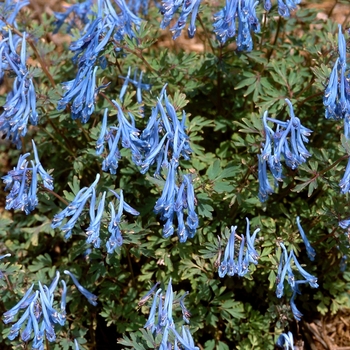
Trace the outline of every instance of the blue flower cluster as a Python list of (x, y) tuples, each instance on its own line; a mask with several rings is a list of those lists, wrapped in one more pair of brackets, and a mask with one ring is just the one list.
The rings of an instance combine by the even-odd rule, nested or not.
[[(144, 328), (149, 329), (155, 335), (162, 334), (162, 340), (159, 349), (163, 350), (167, 350), (172, 348), (176, 349), (191, 350), (199, 350), (199, 348), (194, 345), (193, 339), (188, 327), (182, 325), (182, 334), (180, 335), (176, 330), (173, 318), (173, 306), (175, 303), (179, 303), (181, 308), (184, 320), (189, 324), (190, 313), (184, 305), (184, 298), (189, 292), (185, 293), (178, 301), (174, 301), (174, 295), (172, 287), (171, 278), (164, 298), (160, 287), (155, 293), (155, 291), (159, 283), (156, 284), (141, 300), (139, 304), (140, 306), (149, 300), (154, 292), (153, 300), (149, 316)], [(169, 331), (173, 334), (174, 342), (173, 345), (169, 338)]]
[[(167, 173), (166, 179), (161, 197), (157, 201), (154, 208), (155, 213), (160, 215), (165, 224), (163, 230), (163, 237), (170, 237), (174, 232), (174, 223), (175, 217), (177, 222), (177, 232), (180, 242), (186, 242), (188, 237), (192, 238), (198, 226), (198, 217), (195, 211), (195, 197), (191, 175), (180, 176), (178, 169), (180, 156), (187, 160), (192, 152), (189, 142), (189, 138), (185, 131), (185, 114), (183, 110), (181, 122), (177, 116), (176, 109), (170, 102), (164, 87), (153, 110), (145, 128), (142, 132), (136, 128), (133, 115), (129, 113), (130, 122), (126, 117), (117, 101), (112, 101), (117, 110), (118, 127), (111, 126), (107, 131), (107, 110), (105, 110), (100, 135), (96, 144), (96, 154), (102, 154), (105, 140), (108, 144), (109, 152), (102, 164), (102, 170), (115, 174), (118, 167), (118, 162), (121, 157), (118, 145), (121, 140), (122, 147), (131, 149), (133, 162), (139, 167), (142, 174), (146, 173), (152, 165), (156, 163), (155, 176), (159, 178), (162, 170)], [(187, 210), (187, 218), (185, 223), (183, 210)], [(177, 185), (180, 180), (181, 184)]]
[(346, 49), (346, 43), (344, 35), (342, 32), (342, 28), (339, 23), (338, 40), (338, 46), (339, 56), (334, 65), (330, 76), (329, 81), (324, 93), (323, 102), (326, 108), (325, 113), (325, 117), (328, 119), (344, 119), (344, 133), (347, 138), (350, 138), (350, 95), (349, 74), (347, 74)]
[[(225, 6), (218, 12), (214, 16), (214, 32), (219, 42), (223, 45), (229, 39), (236, 36), (237, 50), (240, 51), (251, 51), (253, 47), (253, 42), (251, 32), (260, 33), (260, 23), (256, 13), (256, 8), (259, 2), (254, 0), (248, 0), (244, 1), (238, 0), (226, 0)], [(297, 6), (296, 5), (300, 3), (300, 0), (288, 0), (285, 2), (282, 0), (278, 0), (278, 11), (280, 15), (286, 18), (290, 17), (290, 12), (296, 10)], [(264, 5), (265, 10), (268, 11), (271, 9), (271, 0), (265, 0)]]
[[(254, 231), (252, 237), (250, 234), (250, 223), (248, 218), (246, 218), (247, 223), (246, 234), (245, 238), (244, 235), (238, 236), (236, 233), (237, 226), (231, 226), (231, 233), (227, 245), (225, 249), (224, 256), (223, 260), (218, 267), (218, 273), (220, 278), (222, 278), (226, 275), (231, 276), (237, 275), (242, 277), (249, 272), (249, 264), (252, 263), (257, 265), (259, 256), (254, 246), (255, 241), (257, 233), (260, 232), (260, 227)], [(239, 250), (238, 254), (235, 254), (235, 242), (236, 234), (240, 241)], [(238, 255), (238, 258), (236, 259), (235, 255)]]
[[(55, 215), (52, 221), (51, 227), (54, 228), (60, 227), (60, 230), (64, 232), (66, 240), (72, 236), (72, 231), (86, 206), (88, 200), (90, 200), (89, 211), (90, 224), (85, 231), (87, 237), (86, 242), (89, 244), (93, 244), (95, 248), (100, 248), (101, 241), (100, 236), (100, 230), (101, 222), (105, 208), (105, 204), (106, 192), (103, 192), (98, 204), (96, 206), (96, 186), (99, 180), (100, 176), (98, 173), (95, 180), (91, 185), (92, 186), (80, 189), (73, 201), (63, 210), (59, 213)], [(106, 244), (108, 254), (109, 253), (113, 253), (114, 250), (122, 245), (123, 241), (119, 225), (121, 221), (123, 210), (133, 215), (138, 215), (140, 214), (124, 201), (122, 189), (119, 196), (116, 192), (109, 190), (115, 195), (119, 201), (119, 205), (117, 215), (115, 212), (114, 206), (112, 202), (108, 203), (111, 209), (111, 217), (108, 229), (110, 236)], [(62, 224), (64, 219), (70, 217), (70, 218), (63, 226)]]
[(290, 350), (289, 349), (293, 350), (295, 349), (294, 344), (293, 334), (290, 332), (286, 333), (288, 334), (283, 333), (280, 335), (276, 343), (276, 345), (286, 350)]
[[(302, 294), (298, 285), (307, 283), (313, 288), (318, 288), (317, 278), (308, 273), (300, 264), (297, 259), (292, 249), (289, 254), (283, 243), (279, 243), (282, 250), (276, 278), (277, 287), (276, 288), (276, 295), (279, 299), (283, 296), (284, 288), (284, 284), (285, 278), (288, 272), (288, 283), (293, 291), (292, 296), (290, 302), (291, 309), (295, 319), (299, 322), (302, 316), (300, 311), (296, 308), (295, 302), (296, 294)], [(295, 280), (291, 264), (293, 260), (295, 266), (304, 279), (299, 280)]]
[(253, 42), (251, 32), (260, 33), (260, 23), (256, 15), (256, 7), (259, 2), (252, 0), (244, 1), (244, 2), (236, 0), (227, 0), (224, 8), (214, 15), (214, 31), (219, 42), (223, 45), (230, 38), (236, 36), (236, 19), (238, 22), (238, 29), (236, 42), (238, 51), (251, 51), (253, 47)]
[[(251, 32), (260, 33), (260, 23), (256, 13), (256, 8), (259, 2), (254, 0), (226, 0), (225, 5), (221, 10), (214, 15), (214, 32), (219, 42), (223, 45), (229, 39), (235, 36), (237, 31), (237, 51), (251, 51), (253, 47)], [(163, 17), (160, 27), (164, 29), (168, 27), (176, 12), (179, 10), (180, 14), (175, 24), (170, 30), (173, 34), (174, 40), (181, 35), (181, 31), (185, 28), (188, 17), (191, 15), (190, 24), (188, 28), (188, 34), (189, 38), (193, 38), (195, 34), (196, 30), (195, 22), (197, 17), (201, 0), (163, 0), (161, 4), (160, 11)], [(289, 18), (291, 11), (297, 10), (297, 6), (301, 1), (299, 0), (277, 0), (279, 14), (285, 18)], [(271, 9), (271, 0), (265, 0), (264, 5), (265, 10), (268, 11)]]
[[(25, 309), (20, 318), (11, 327), (8, 339), (13, 340), (18, 336), (21, 330), (21, 337), (22, 341), (27, 342), (32, 339), (32, 350), (44, 350), (44, 340), (46, 335), (47, 341), (52, 342), (56, 341), (55, 325), (64, 326), (66, 321), (66, 303), (67, 287), (64, 280), (60, 281), (62, 286), (60, 306), (60, 312), (54, 306), (55, 291), (57, 287), (60, 277), (60, 273), (58, 272), (49, 287), (38, 282), (39, 290), (33, 291), (34, 285), (33, 283), (19, 302), (9, 310), (3, 314), (3, 321), (5, 324), (12, 323), (15, 317), (21, 309)], [(65, 270), (64, 273), (69, 275), (72, 279), (79, 292), (84, 295), (91, 304), (97, 306), (97, 296), (91, 293), (80, 285), (76, 277), (69, 271)], [(79, 350), (79, 345), (75, 339), (75, 348)], [(0, 259), (9, 255), (8, 254), (0, 258)], [(26, 324), (24, 328), (22, 326)]]
[[(0, 41), (0, 83), (4, 76), (4, 71), (8, 70), (16, 76), (13, 83), (13, 90), (7, 94), (6, 101), (2, 107), (3, 111), (0, 115), (0, 135), (6, 135), (6, 139), (10, 139), (16, 146), (19, 150), (21, 147), (21, 137), (25, 136), (27, 132), (27, 125), (29, 121), (32, 125), (36, 125), (38, 121), (38, 115), (36, 111), (36, 95), (31, 75), (26, 66), (26, 33), (22, 34), (22, 41), (18, 35), (12, 36), (10, 29), (5, 37)], [(16, 50), (20, 43), (22, 49), (19, 56)]]
[(64, 110), (70, 103), (71, 115), (73, 119), (80, 119), (83, 124), (87, 122), (94, 111), (95, 101), (98, 93), (100, 89), (106, 87), (105, 85), (96, 88), (96, 72), (98, 68), (96, 64), (100, 62), (102, 68), (106, 68), (107, 62), (99, 55), (105, 48), (114, 31), (113, 38), (115, 42), (120, 42), (127, 34), (130, 38), (135, 36), (133, 24), (138, 28), (142, 21), (129, 10), (124, 0), (117, 0), (116, 3), (121, 11), (118, 15), (109, 0), (100, 0), (98, 3), (98, 13), (96, 19), (88, 23), (85, 29), (85, 34), (79, 39), (71, 43), (70, 48), (75, 54), (72, 61), (78, 63), (78, 72), (75, 79), (62, 84), (65, 91), (62, 98), (58, 101), (57, 110)]
[(46, 172), (41, 164), (34, 141), (32, 140), (35, 161), (31, 161), (31, 167), (28, 167), (29, 163), (26, 159), (31, 153), (27, 153), (19, 157), (16, 167), (9, 171), (7, 175), (3, 176), (2, 179), (5, 185), (5, 191), (10, 191), (6, 198), (6, 204), (5, 209), (10, 210), (12, 209), (25, 211), (27, 215), (36, 208), (38, 204), (37, 191), (37, 175), (39, 174), (45, 188), (49, 190), (53, 190), (53, 178)]
[(7, 339), (13, 340), (18, 336), (22, 326), (26, 323), (25, 327), (21, 333), (21, 341), (28, 342), (32, 337), (33, 332), (34, 334), (32, 345), (32, 349), (44, 349), (44, 335), (49, 342), (55, 342), (56, 336), (54, 328), (55, 324), (64, 325), (66, 318), (66, 296), (67, 288), (64, 280), (61, 280), (62, 288), (61, 296), (60, 311), (56, 310), (53, 305), (54, 301), (54, 293), (61, 275), (57, 272), (56, 276), (49, 287), (42, 285), (39, 281), (39, 290), (33, 292), (34, 284), (29, 288), (21, 300), (14, 306), (3, 314), (3, 320), (5, 324), (11, 323), (21, 309), (25, 309), (22, 315), (17, 322), (13, 324)]
[[(292, 104), (287, 98), (286, 101), (290, 110), (290, 120), (285, 122), (274, 119), (268, 117), (267, 110), (264, 114), (263, 119), (263, 125), (266, 139), (258, 159), (259, 198), (261, 202), (265, 202), (270, 194), (274, 192), (269, 182), (267, 174), (267, 164), (275, 180), (275, 186), (277, 186), (278, 181), (282, 182), (282, 167), (281, 160), (283, 156), (286, 165), (290, 168), (294, 170), (301, 164), (305, 163), (307, 158), (311, 156), (304, 144), (308, 142), (308, 138), (312, 131), (302, 125), (299, 118), (295, 116)], [(275, 123), (277, 127), (275, 132), (268, 124), (268, 121)]]
[(175, 0), (163, 0), (161, 6), (160, 11), (163, 16), (163, 19), (160, 25), (161, 30), (168, 27), (174, 15), (181, 6), (180, 15), (174, 26), (170, 30), (173, 34), (173, 38), (174, 40), (180, 36), (182, 30), (186, 25), (187, 19), (191, 14), (190, 24), (188, 30), (188, 34), (189, 38), (193, 38), (195, 34), (196, 30), (195, 22), (198, 12), (201, 0), (187, 0), (183, 1)]

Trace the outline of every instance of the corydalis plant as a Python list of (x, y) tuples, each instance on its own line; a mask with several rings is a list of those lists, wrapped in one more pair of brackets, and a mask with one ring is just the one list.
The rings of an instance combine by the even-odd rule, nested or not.
[(30, 152), (19, 157), (16, 167), (9, 171), (7, 175), (3, 176), (2, 179), (5, 185), (5, 191), (10, 191), (6, 198), (6, 204), (5, 209), (10, 210), (12, 209), (25, 211), (27, 215), (36, 208), (38, 204), (37, 191), (38, 181), (37, 177), (40, 176), (43, 187), (49, 190), (53, 190), (53, 177), (46, 172), (41, 164), (34, 141), (32, 140), (34, 155), (34, 161), (30, 161), (31, 166), (29, 166), (29, 162), (25, 159), (30, 156)]
[(190, 313), (184, 305), (183, 299), (189, 292), (185, 293), (178, 301), (174, 300), (174, 296), (171, 279), (170, 280), (164, 297), (162, 293), (162, 289), (160, 288), (155, 292), (158, 283), (141, 299), (141, 304), (143, 304), (150, 299), (152, 294), (154, 293), (153, 300), (148, 319), (144, 327), (150, 330), (155, 335), (161, 334), (162, 338), (159, 349), (165, 350), (174, 347), (174, 349), (193, 350), (199, 350), (199, 348), (194, 345), (193, 339), (188, 327), (182, 326), (182, 336), (177, 332), (173, 316), (173, 306), (179, 303), (182, 311), (183, 317), (186, 323), (189, 323), (189, 319)]
[(346, 56), (346, 41), (340, 23), (338, 26), (338, 48), (339, 56), (334, 65), (326, 88), (324, 92), (323, 102), (325, 107), (325, 117), (328, 119), (344, 119), (344, 134), (348, 139), (350, 136), (349, 132), (350, 124), (350, 94), (349, 75)]
[[(292, 290), (292, 296), (290, 302), (291, 309), (295, 319), (299, 322), (302, 316), (300, 311), (296, 308), (295, 302), (296, 294), (301, 294), (299, 287), (299, 285), (307, 283), (313, 288), (318, 288), (317, 278), (307, 272), (300, 264), (295, 255), (293, 250), (290, 250), (289, 256), (283, 243), (279, 243), (282, 250), (276, 278), (277, 287), (276, 288), (276, 296), (280, 299), (283, 295), (285, 278), (288, 272), (288, 283)], [(292, 270), (292, 260), (295, 266), (304, 279), (296, 280), (294, 274)]]
[[(246, 218), (247, 224), (246, 232), (246, 236), (242, 235), (240, 236), (236, 234), (237, 226), (232, 226), (231, 231), (226, 248), (225, 248), (223, 260), (221, 262), (217, 261), (218, 271), (219, 277), (222, 278), (226, 275), (231, 276), (237, 275), (241, 277), (245, 276), (249, 271), (249, 264), (252, 263), (257, 265), (259, 256), (254, 246), (255, 241), (257, 233), (261, 231), (259, 228), (254, 231), (252, 237), (250, 234), (250, 223), (248, 218)], [(239, 249), (238, 253), (235, 253), (235, 244), (236, 236), (240, 240)], [(221, 256), (221, 251), (220, 253), (219, 260)]]
[[(306, 148), (304, 143), (308, 143), (308, 138), (312, 131), (302, 125), (300, 119), (295, 116), (292, 104), (287, 98), (286, 101), (290, 110), (290, 119), (285, 122), (268, 117), (267, 110), (264, 114), (263, 119), (263, 124), (265, 136), (265, 142), (262, 146), (261, 153), (258, 157), (259, 199), (262, 202), (266, 201), (273, 190), (269, 182), (267, 174), (267, 165), (270, 170), (275, 180), (275, 187), (278, 182), (283, 182), (282, 169), (282, 165), (281, 161), (284, 159), (286, 165), (293, 170), (297, 168), (301, 164), (305, 163), (311, 155)], [(275, 132), (268, 124), (269, 121), (277, 125)]]
[(34, 284), (30, 287), (20, 301), (14, 306), (3, 314), (3, 320), (5, 324), (12, 322), (21, 309), (25, 309), (18, 321), (13, 324), (10, 330), (8, 338), (13, 341), (19, 334), (22, 328), (21, 339), (25, 342), (32, 340), (32, 349), (43, 349), (43, 343), (46, 335), (47, 341), (54, 342), (56, 338), (55, 327), (56, 324), (63, 326), (66, 320), (66, 297), (67, 289), (64, 280), (61, 280), (62, 288), (61, 296), (60, 311), (56, 310), (53, 305), (55, 294), (60, 275), (57, 271), (56, 276), (49, 287), (38, 282), (39, 290), (33, 291)]
[[(85, 187), (79, 190), (73, 201), (63, 210), (54, 216), (51, 226), (53, 228), (61, 227), (59, 229), (65, 233), (65, 238), (69, 239), (73, 233), (73, 229), (87, 207), (88, 200), (89, 202), (89, 224), (85, 231), (86, 235), (86, 242), (89, 244), (93, 244), (95, 248), (100, 248), (101, 243), (100, 234), (100, 230), (101, 224), (105, 210), (106, 191), (103, 192), (97, 205), (96, 187), (101, 176), (98, 173), (95, 180), (89, 187)], [(115, 192), (111, 190), (111, 191), (119, 200), (119, 206), (118, 213), (116, 216), (113, 203), (109, 203), (111, 210), (111, 219), (108, 230), (111, 235), (106, 244), (107, 250), (108, 253), (112, 253), (116, 248), (121, 246), (123, 242), (119, 225), (123, 210), (124, 210), (133, 215), (139, 215), (139, 213), (126, 203), (124, 202), (122, 190), (120, 196)], [(65, 224), (62, 223), (65, 218), (69, 218)]]
[[(13, 90), (7, 94), (6, 101), (3, 106), (3, 111), (0, 115), (0, 135), (4, 135), (20, 149), (22, 146), (21, 138), (27, 134), (27, 126), (29, 121), (33, 125), (37, 125), (38, 121), (38, 115), (36, 111), (36, 95), (31, 75), (26, 65), (27, 60), (26, 53), (26, 33), (22, 33), (22, 40), (16, 35), (14, 37), (9, 29), (7, 37), (3, 37), (0, 43), (0, 81), (1, 83), (5, 71), (16, 74), (13, 84)], [(21, 43), (21, 48), (20, 55), (17, 54), (17, 46)]]

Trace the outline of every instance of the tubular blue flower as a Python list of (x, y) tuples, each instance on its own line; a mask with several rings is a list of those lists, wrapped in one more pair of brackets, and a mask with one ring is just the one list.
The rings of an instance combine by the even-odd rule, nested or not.
[(263, 159), (262, 155), (258, 155), (258, 170), (259, 190), (258, 197), (261, 202), (265, 202), (270, 194), (275, 193), (270, 185), (267, 175), (267, 171), (266, 160)]
[[(163, 290), (162, 289), (158, 289), (154, 296), (148, 319), (145, 325), (144, 324), (144, 328), (149, 329), (151, 329), (152, 333), (154, 332), (156, 328), (155, 323), (155, 318), (157, 305), (158, 297), (159, 293)], [(159, 303), (161, 303), (161, 297), (159, 300)]]
[(280, 266), (279, 268), (278, 274), (276, 280), (277, 284), (276, 289), (276, 297), (281, 298), (283, 294), (284, 288), (284, 282), (286, 274), (290, 267), (290, 263), (292, 256), (293, 258), (292, 251), (290, 252), (289, 256), (287, 256), (287, 252), (285, 247), (282, 242), (280, 244), (281, 248), (285, 251), (281, 256), (280, 264), (281, 266), (281, 261), (283, 261), (283, 255), (284, 254), (284, 266), (281, 272), (280, 270)]
[(64, 270), (64, 273), (68, 275), (72, 278), (73, 282), (77, 288), (80, 292), (82, 294), (87, 298), (88, 302), (94, 306), (98, 305), (97, 304), (97, 296), (93, 294), (87, 290), (79, 283), (77, 279), (70, 271), (66, 270)]
[(339, 65), (340, 63), (341, 67), (345, 67), (346, 65), (346, 43), (345, 38), (342, 32), (342, 27), (339, 23), (338, 26), (338, 42), (339, 60)]
[(95, 216), (95, 199), (96, 197), (95, 190), (93, 187), (92, 192), (92, 198), (90, 204), (90, 224), (88, 228), (86, 230), (87, 239), (87, 243), (93, 243), (95, 248), (99, 248), (100, 247), (100, 243), (101, 241), (99, 235), (100, 231), (100, 227), (102, 216), (103, 215), (106, 192), (103, 192), (102, 197), (98, 205), (97, 211)]
[(143, 305), (151, 298), (160, 282), (157, 282), (150, 290), (150, 291), (145, 294), (140, 300), (138, 303), (138, 305), (139, 307)]
[[(36, 125), (38, 121), (38, 115), (36, 111), (36, 97), (33, 83), (26, 66), (26, 34), (24, 31), (21, 42), (21, 53), (20, 57), (17, 55), (11, 32), (10, 30), (9, 33), (8, 44), (6, 48), (1, 44), (0, 49), (1, 57), (0, 55), (1, 68), (3, 64), (3, 57), (5, 57), (9, 67), (16, 75), (13, 85), (13, 90), (7, 95), (5, 103), (3, 107), (3, 112), (0, 116), (0, 134), (6, 135), (6, 139), (10, 139), (16, 146), (19, 150), (21, 147), (21, 136), (25, 136), (27, 132), (27, 125), (29, 121), (32, 125)], [(0, 70), (0, 81), (2, 78), (2, 67)]]
[(53, 324), (58, 323), (63, 326), (64, 324), (64, 319), (52, 306), (54, 299), (54, 289), (56, 288), (59, 277), (59, 273), (57, 273), (49, 288), (39, 282), (39, 291), (32, 292), (34, 284), (32, 285), (25, 295), (16, 306), (4, 314), (4, 322), (7, 323), (12, 321), (13, 317), (18, 311), (20, 309), (26, 309), (17, 322), (12, 325), (8, 338), (12, 340), (17, 337), (24, 323), (27, 322), (26, 327), (22, 330), (21, 339), (26, 342), (29, 341), (32, 336), (32, 331), (34, 335), (32, 346), (35, 349), (42, 349), (44, 336), (46, 334), (46, 339), (50, 342), (55, 341), (56, 336)]
[[(189, 29), (189, 37), (192, 39), (196, 30), (195, 25), (195, 21), (200, 3), (200, 0), (189, 0), (183, 2), (181, 12), (179, 17), (177, 21), (173, 27), (169, 30), (173, 33), (173, 40), (177, 39), (180, 35), (186, 24), (188, 16), (191, 14), (191, 25)], [(165, 16), (161, 26), (163, 29), (169, 24)], [(175, 5), (174, 8), (176, 7)]]
[(61, 229), (65, 234), (66, 240), (71, 236), (73, 227), (74, 227), (82, 212), (88, 199), (91, 197), (93, 190), (97, 184), (100, 178), (98, 173), (95, 180), (89, 188), (84, 187), (79, 191), (73, 201), (63, 210), (59, 213), (54, 215), (51, 225), (52, 229), (61, 226), (62, 222), (65, 217), (71, 217), (66, 224), (61, 227)]
[(305, 279), (309, 284), (312, 288), (318, 288), (317, 280), (318, 279), (307, 272), (307, 271), (302, 268), (295, 255), (293, 251), (291, 251), (294, 263), (298, 270)]
[[(109, 239), (106, 244), (107, 250), (109, 254), (113, 253), (116, 248), (122, 246), (123, 240), (119, 226), (119, 224), (121, 220), (122, 213), (124, 205), (123, 195), (121, 189), (121, 194), (119, 198), (120, 198), (117, 216), (116, 214), (112, 203), (109, 204), (111, 209), (111, 220), (108, 227), (108, 230), (111, 235)], [(113, 192), (115, 191), (109, 190)]]
[(184, 179), (186, 181), (187, 203), (188, 214), (187, 218), (186, 223), (189, 229), (190, 237), (194, 237), (196, 230), (198, 226), (198, 217), (195, 211), (195, 207), (194, 207), (196, 200), (195, 200), (193, 184), (192, 183), (191, 175), (186, 175), (185, 174)]
[(259, 257), (258, 253), (257, 252), (254, 247), (255, 238), (257, 233), (260, 232), (260, 228), (259, 228), (254, 231), (252, 236), (250, 236), (250, 223), (248, 218), (246, 218), (247, 226), (246, 230), (246, 234), (247, 248), (250, 259), (250, 261), (256, 265), (257, 265)]
[(296, 320), (299, 321), (301, 320), (301, 318), (303, 315), (297, 308), (294, 301), (295, 300), (296, 292), (293, 292), (293, 294), (290, 300), (290, 304), (293, 315)]
[(179, 303), (182, 311), (183, 319), (188, 325), (189, 321), (191, 314), (187, 308), (185, 307), (184, 302), (185, 297), (189, 294), (188, 290), (187, 292), (185, 292), (183, 296), (179, 298)]
[[(132, 215), (137, 216), (140, 214), (140, 213), (133, 208), (127, 203), (123, 200), (121, 200), (121, 195), (118, 195), (115, 191), (111, 190), (108, 190), (113, 193), (119, 201), (123, 203), (123, 210), (127, 212)], [(121, 193), (122, 195), (122, 191), (121, 189)]]
[(228, 243), (226, 248), (225, 251), (225, 256), (226, 254), (226, 249), (228, 250), (228, 256), (229, 258), (227, 262), (227, 275), (230, 276), (234, 276), (236, 272), (237, 269), (235, 261), (234, 250), (235, 241), (236, 229), (237, 228), (236, 226), (232, 226), (231, 228), (231, 232)]
[(194, 342), (192, 337), (187, 327), (183, 326), (182, 332), (182, 336), (176, 331), (175, 327), (170, 327), (170, 328), (174, 335), (176, 340), (177, 341), (182, 344), (183, 348), (187, 350), (199, 350), (199, 348), (195, 346), (194, 347)]
[(338, 119), (337, 115), (335, 114), (336, 108), (336, 100), (338, 92), (338, 66), (339, 58), (338, 58), (335, 63), (331, 73), (327, 87), (325, 90), (323, 99), (323, 103), (326, 108), (326, 113), (325, 117), (328, 119)]
[(296, 219), (297, 221), (297, 225), (301, 236), (303, 240), (306, 247), (307, 254), (310, 260), (313, 262), (316, 255), (316, 253), (314, 249), (310, 244), (308, 240), (302, 227), (301, 228), (300, 219), (298, 215)]
[(291, 332), (286, 333), (288, 334), (283, 333), (280, 335), (276, 343), (277, 346), (281, 347), (286, 350), (294, 350), (294, 341), (293, 336)]
[(96, 142), (96, 153), (97, 155), (101, 155), (104, 149), (104, 143), (107, 132), (107, 124), (108, 108), (106, 108), (104, 112), (101, 129), (100, 135), (97, 141)]
[(75, 338), (74, 340), (75, 350), (80, 350), (80, 348), (77, 340)]
[(35, 161), (37, 168), (37, 170), (43, 182), (45, 188), (52, 190), (54, 189), (53, 182), (53, 177), (47, 173), (40, 162), (37, 150), (34, 140), (32, 140), (33, 149)]

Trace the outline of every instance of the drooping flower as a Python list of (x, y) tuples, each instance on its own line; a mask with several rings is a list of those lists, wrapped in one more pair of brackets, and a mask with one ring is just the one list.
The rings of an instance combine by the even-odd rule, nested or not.
[[(21, 300), (11, 309), (4, 313), (3, 318), (5, 324), (12, 322), (14, 316), (22, 309), (26, 309), (25, 310), (17, 322), (12, 325), (8, 337), (10, 340), (14, 340), (22, 329), (21, 337), (22, 341), (27, 342), (32, 338), (32, 345), (33, 349), (39, 349), (43, 348), (43, 343), (45, 335), (48, 342), (54, 342), (56, 338), (55, 329), (54, 330), (55, 324), (64, 325), (66, 312), (65, 309), (65, 302), (61, 304), (61, 308), (60, 312), (53, 307), (54, 299), (54, 294), (60, 275), (57, 271), (56, 276), (50, 286), (42, 285), (39, 280), (39, 290), (33, 291), (34, 284), (29, 288)], [(62, 294), (62, 298), (65, 298), (65, 287)], [(22, 327), (26, 322), (26, 327)]]
[[(171, 280), (170, 278), (165, 296), (163, 296), (161, 287), (154, 293), (155, 290), (158, 285), (158, 283), (145, 295), (146, 299), (149, 300), (151, 294), (154, 294), (152, 303), (147, 321), (144, 327), (150, 330), (156, 335), (158, 334), (162, 334), (162, 340), (159, 349), (167, 350), (168, 349), (199, 350), (199, 348), (194, 345), (193, 339), (188, 327), (182, 326), (182, 336), (176, 330), (173, 315), (175, 305), (179, 303), (182, 311), (185, 322), (188, 323), (189, 321), (190, 314), (183, 304), (183, 299), (189, 293), (187, 292), (181, 297), (179, 301), (174, 300), (174, 294)], [(174, 336), (174, 342), (170, 340), (169, 334), (170, 330)], [(144, 305), (143, 299), (141, 305)], [(180, 349), (178, 344), (178, 343), (180, 343)]]
[[(258, 158), (259, 199), (262, 203), (268, 199), (269, 194), (273, 193), (273, 189), (270, 185), (267, 175), (267, 164), (275, 180), (275, 187), (278, 182), (283, 182), (282, 167), (282, 160), (284, 159), (286, 165), (290, 168), (294, 170), (300, 165), (306, 162), (311, 155), (305, 146), (312, 131), (302, 125), (300, 119), (294, 114), (294, 110), (291, 102), (287, 99), (285, 99), (290, 111), (290, 119), (286, 122), (271, 118), (269, 118), (266, 111), (263, 116), (263, 125), (266, 142), (262, 145), (261, 154)], [(275, 132), (267, 123), (268, 121), (277, 125)]]
[(288, 334), (283, 333), (280, 335), (277, 341), (276, 345), (286, 350), (294, 350), (294, 341), (293, 336), (291, 332), (286, 333)]
[[(15, 144), (18, 149), (22, 147), (21, 138), (27, 134), (27, 128), (28, 122), (35, 126), (38, 122), (38, 115), (36, 111), (36, 95), (32, 78), (26, 66), (27, 57), (26, 56), (26, 34), (24, 31), (21, 41), (18, 38), (15, 41), (10, 30), (8, 32), (8, 39), (0, 43), (0, 81), (2, 80), (3, 70), (3, 66), (13, 72), (16, 76), (13, 83), (13, 90), (7, 94), (5, 103), (3, 106), (3, 111), (0, 115), (0, 135), (5, 135), (5, 137)], [(20, 56), (16, 53), (16, 46), (21, 42), (21, 51)]]
[(87, 298), (88, 302), (94, 306), (98, 305), (97, 304), (97, 296), (93, 294), (83, 287), (79, 282), (74, 274), (67, 270), (65, 270), (64, 273), (68, 275), (72, 278), (73, 282), (81, 294), (82, 294)]
[(8, 174), (2, 177), (3, 181), (5, 184), (5, 191), (10, 190), (9, 194), (7, 195), (5, 209), (10, 210), (12, 209), (25, 211), (27, 215), (35, 209), (38, 205), (37, 190), (37, 183), (38, 185), (37, 175), (39, 174), (45, 188), (52, 190), (53, 188), (53, 178), (46, 172), (41, 164), (34, 141), (32, 141), (35, 162), (31, 161), (31, 167), (29, 167), (29, 162), (25, 159), (31, 154), (29, 153), (20, 156), (16, 167), (8, 172)]
[(316, 253), (313, 247), (311, 246), (309, 241), (308, 240), (302, 227), (301, 228), (300, 219), (298, 215), (297, 218), (296, 218), (299, 231), (302, 238), (304, 242), (306, 248), (307, 254), (310, 260), (313, 261), (316, 255)]
[(254, 246), (255, 240), (257, 234), (260, 230), (259, 228), (255, 230), (252, 236), (250, 234), (250, 223), (248, 218), (246, 218), (247, 223), (246, 234), (245, 238), (243, 235), (240, 238), (240, 246), (238, 254), (235, 253), (235, 242), (236, 232), (237, 226), (231, 226), (231, 233), (226, 247), (224, 253), (224, 257), (220, 264), (218, 268), (218, 273), (220, 278), (222, 278), (226, 275), (231, 276), (237, 275), (241, 277), (245, 275), (249, 272), (249, 263), (257, 264), (258, 262), (259, 256)]

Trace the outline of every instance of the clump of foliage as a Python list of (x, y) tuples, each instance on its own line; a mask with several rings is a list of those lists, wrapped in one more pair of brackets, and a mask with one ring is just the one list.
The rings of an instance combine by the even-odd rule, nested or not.
[(346, 264), (349, 251), (350, 208), (348, 199), (350, 188), (350, 95), (346, 24), (318, 19), (317, 12), (296, 0), (275, 3), (231, 0), (212, 2), (196, 0), (173, 1), (101, 0), (70, 4), (56, 12), (39, 14), (31, 8), (30, 2), (7, 0), (0, 4), (0, 125), (3, 186), (0, 193), (0, 279), (2, 320), (0, 337), (1, 349), (105, 349), (109, 348), (158, 349), (257, 349), (290, 348), (306, 339), (292, 325), (349, 307), (350, 276)]

